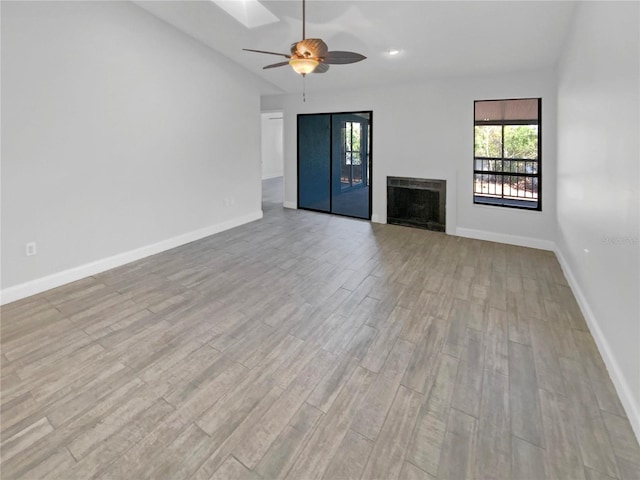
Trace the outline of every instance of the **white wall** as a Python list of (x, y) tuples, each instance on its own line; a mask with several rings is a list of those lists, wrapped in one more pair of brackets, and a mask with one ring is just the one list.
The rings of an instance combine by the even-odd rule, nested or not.
[[(401, 176), (447, 179), (447, 232), (450, 233), (549, 249), (553, 248), (556, 224), (555, 197), (556, 108), (555, 75), (550, 72), (525, 74), (442, 80), (413, 85), (307, 94), (307, 102), (303, 103), (301, 94), (263, 99), (263, 105), (273, 107), (280, 103), (284, 111), (285, 205), (295, 207), (297, 202), (296, 177), (296, 114), (301, 113), (335, 112), (373, 110), (373, 221), (386, 223), (386, 176)], [(472, 195), (473, 140), (474, 100), (509, 98), (542, 97), (542, 179), (543, 185), (542, 212), (474, 205)], [(346, 66), (338, 68), (358, 68)]]
[(274, 178), (282, 176), (284, 171), (283, 156), (283, 125), (282, 112), (261, 113), (261, 127), (262, 137), (261, 141), (262, 149), (262, 179)]
[(636, 433), (640, 439), (640, 224), (639, 170), (640, 156), (639, 138), (640, 126), (639, 25), (640, 11), (638, 2), (580, 2), (558, 71), (558, 235), (557, 240), (559, 256), (578, 299)]
[[(2, 2), (2, 278), (3, 302), (223, 229), (261, 216), (260, 191), (260, 100), (256, 77), (129, 2)], [(25, 242), (37, 241), (38, 255), (25, 257)]]

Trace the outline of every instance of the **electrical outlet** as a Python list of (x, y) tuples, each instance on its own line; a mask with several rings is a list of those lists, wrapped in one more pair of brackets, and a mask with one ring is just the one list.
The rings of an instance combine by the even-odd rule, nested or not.
[(25, 250), (26, 256), (32, 256), (37, 254), (37, 251), (36, 242), (30, 242), (25, 244)]

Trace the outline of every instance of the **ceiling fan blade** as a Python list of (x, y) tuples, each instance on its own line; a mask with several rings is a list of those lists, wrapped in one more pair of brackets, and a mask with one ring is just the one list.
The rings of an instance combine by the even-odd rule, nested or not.
[(328, 71), (330, 67), (325, 63), (320, 62), (312, 72), (313, 73), (324, 73)]
[(327, 52), (323, 59), (324, 63), (331, 64), (346, 64), (355, 63), (366, 59), (365, 56), (354, 52), (340, 51), (331, 51)]
[(291, 56), (290, 55), (281, 53), (266, 51), (251, 49), (247, 49), (243, 48), (244, 51), (266, 54), (282, 56), (287, 58), (291, 58)]
[(273, 64), (268, 65), (263, 67), (263, 69), (269, 69), (284, 66), (289, 65), (289, 62), (287, 61), (283, 62), (281, 62)]
[(328, 51), (328, 48), (325, 42), (321, 39), (313, 38), (305, 39), (299, 41), (296, 45), (296, 50), (298, 54), (307, 57), (322, 57), (326, 55)]

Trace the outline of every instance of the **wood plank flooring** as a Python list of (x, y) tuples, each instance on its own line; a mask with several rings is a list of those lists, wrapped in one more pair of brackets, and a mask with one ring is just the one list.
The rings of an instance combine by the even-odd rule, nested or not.
[(385, 479), (640, 479), (640, 449), (570, 289), (552, 253), (301, 211), (291, 211), (267, 202), (264, 219), (3, 307), (1, 330), (2, 453), (0, 465), (3, 479)]

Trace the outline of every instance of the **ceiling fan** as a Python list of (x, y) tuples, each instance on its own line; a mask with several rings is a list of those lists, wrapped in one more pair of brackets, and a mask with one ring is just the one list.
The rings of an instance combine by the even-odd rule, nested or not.
[(261, 50), (247, 49), (242, 49), (251, 52), (282, 56), (289, 60), (264, 66), (263, 69), (267, 69), (290, 65), (296, 73), (300, 73), (303, 77), (310, 73), (324, 73), (328, 71), (330, 64), (346, 64), (355, 63), (364, 60), (366, 57), (358, 53), (345, 51), (328, 51), (328, 47), (322, 39), (316, 38), (306, 38), (306, 30), (305, 26), (306, 20), (306, 1), (302, 0), (302, 40), (292, 44), (290, 54), (286, 54)]

